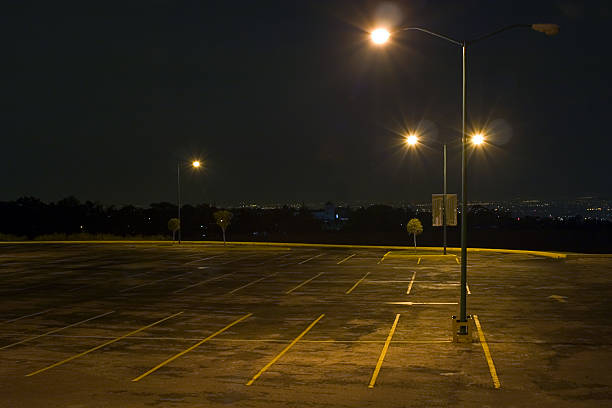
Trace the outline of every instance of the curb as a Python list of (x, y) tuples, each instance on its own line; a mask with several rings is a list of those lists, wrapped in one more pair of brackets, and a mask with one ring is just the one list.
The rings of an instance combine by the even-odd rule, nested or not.
[[(400, 246), (366, 245), (330, 244), (294, 243), (262, 242), (233, 242), (227, 241), (228, 245), (248, 246), (298, 248), (328, 248), (351, 249), (376, 249), (399, 250), (414, 250), (414, 246)], [(170, 241), (148, 241), (144, 240), (132, 241), (118, 241), (8, 241), (0, 242), (0, 245), (13, 244), (144, 244), (151, 244), (172, 246), (176, 244)], [(566, 259), (569, 254), (557, 252), (504, 249), (480, 248), (468, 248), (468, 253), (482, 252), (497, 253), (520, 254), (532, 255), (555, 259)], [(219, 241), (181, 241), (186, 245), (208, 245), (223, 246), (223, 242)], [(442, 250), (442, 247), (417, 247), (417, 250)], [(460, 248), (447, 247), (447, 251), (460, 252)], [(581, 255), (571, 253), (569, 255)]]

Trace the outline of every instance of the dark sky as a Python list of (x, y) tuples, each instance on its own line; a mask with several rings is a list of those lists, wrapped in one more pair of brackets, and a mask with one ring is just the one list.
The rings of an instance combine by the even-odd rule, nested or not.
[[(27, 194), (51, 202), (69, 195), (110, 204), (145, 204), (176, 199), (176, 164), (198, 156), (206, 161), (206, 169), (196, 174), (185, 165), (183, 172), (183, 198), (185, 202), (255, 203), (338, 201), (427, 201), (432, 193), (441, 193), (442, 159), (436, 140), (449, 143), (449, 193), (459, 190), (460, 86), (460, 48), (417, 32), (404, 33), (385, 48), (373, 47), (366, 34), (378, 21), (428, 28), (458, 39), (470, 39), (508, 24), (551, 22), (561, 24), (561, 34), (552, 38), (528, 29), (510, 31), (468, 48), (468, 113), (471, 128), (485, 128), (494, 144), (472, 154), (470, 164), (470, 199), (559, 198), (587, 195), (612, 196), (611, 76), (612, 4), (608, 1), (392, 1), (229, 1), (13, 1), (0, 12), (2, 61), (0, 65), (2, 145), (0, 200), (12, 200)], [(430, 146), (408, 153), (401, 143), (401, 132), (418, 128), (427, 136)]]

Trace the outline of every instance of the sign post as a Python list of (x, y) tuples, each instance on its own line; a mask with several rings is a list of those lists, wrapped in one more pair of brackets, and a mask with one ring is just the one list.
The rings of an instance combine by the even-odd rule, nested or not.
[(443, 240), (444, 254), (446, 255), (447, 242), (446, 237), (446, 226), (457, 226), (457, 194), (432, 194), (432, 226), (442, 226), (444, 229), (444, 236)]

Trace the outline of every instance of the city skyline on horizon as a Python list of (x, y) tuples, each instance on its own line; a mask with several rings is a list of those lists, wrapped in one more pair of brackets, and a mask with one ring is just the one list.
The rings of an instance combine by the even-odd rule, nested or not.
[[(263, 201), (259, 202), (251, 201), (226, 202), (213, 200), (194, 203), (182, 201), (181, 206), (192, 206), (207, 205), (222, 208), (264, 208), (268, 207), (279, 208), (285, 206), (296, 208), (303, 206), (309, 208), (322, 207), (329, 203), (339, 207), (359, 207), (375, 205), (386, 205), (399, 207), (431, 205), (431, 196), (429, 200), (355, 200), (350, 202), (329, 200), (317, 201), (313, 200), (291, 201)], [(559, 197), (555, 198), (517, 197), (506, 199), (472, 199), (468, 201), (468, 205), (483, 205), (516, 203), (520, 204), (539, 203), (551, 204), (558, 203), (574, 203), (586, 201), (597, 202), (607, 202), (612, 206), (612, 198), (599, 195), (591, 195), (589, 196)], [(145, 208), (155, 204), (167, 204), (176, 206), (178, 202), (170, 200), (164, 200), (147, 203), (108, 203), (97, 200), (84, 199), (73, 195), (70, 195), (57, 200), (44, 200), (34, 196), (26, 196), (18, 197), (12, 200), (0, 200), (0, 202), (14, 202), (23, 198), (33, 198), (45, 203), (57, 203), (63, 200), (73, 198), (82, 203), (90, 202), (108, 207), (113, 206), (117, 207), (130, 206)], [(451, 192), (447, 194), (455, 194)]]

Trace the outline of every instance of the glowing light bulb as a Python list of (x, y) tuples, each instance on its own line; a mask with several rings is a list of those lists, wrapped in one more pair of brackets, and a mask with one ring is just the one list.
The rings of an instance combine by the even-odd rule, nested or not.
[(414, 134), (411, 134), (406, 137), (406, 143), (409, 145), (416, 145), (418, 141), (418, 137)]
[(483, 142), (484, 144), (484, 135), (480, 133), (479, 133), (472, 136), (472, 143), (476, 145), (481, 145)]
[(371, 32), (371, 37), (372, 41), (376, 44), (383, 44), (387, 42), (390, 37), (390, 35), (389, 31), (383, 28), (379, 28)]

